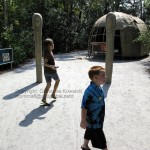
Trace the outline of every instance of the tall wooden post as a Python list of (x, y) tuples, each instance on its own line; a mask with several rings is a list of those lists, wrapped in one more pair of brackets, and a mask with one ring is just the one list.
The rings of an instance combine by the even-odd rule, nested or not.
[(107, 75), (106, 83), (109, 84), (112, 82), (112, 77), (113, 67), (114, 51), (114, 45), (115, 29), (116, 21), (116, 17), (111, 11), (106, 17), (106, 44), (107, 48), (106, 53), (105, 65), (106, 71), (106, 77)]
[(38, 83), (42, 83), (42, 29), (43, 21), (42, 16), (38, 13), (34, 13), (32, 19), (32, 21), (34, 33), (35, 48), (35, 52), (36, 66), (36, 82)]

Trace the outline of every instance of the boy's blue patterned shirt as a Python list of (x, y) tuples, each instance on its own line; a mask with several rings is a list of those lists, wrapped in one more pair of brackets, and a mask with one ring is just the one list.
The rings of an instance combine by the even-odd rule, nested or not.
[(103, 128), (103, 124), (105, 113), (105, 107), (104, 94), (101, 88), (102, 87), (99, 87), (93, 82), (92, 81), (85, 91), (83, 97), (82, 101), (81, 108), (87, 109), (87, 115), (86, 119), (88, 124), (88, 128), (95, 128), (93, 129), (99, 128)]

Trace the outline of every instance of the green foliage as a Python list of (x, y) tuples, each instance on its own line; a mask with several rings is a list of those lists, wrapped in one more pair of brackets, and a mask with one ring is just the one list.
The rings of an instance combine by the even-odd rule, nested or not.
[(5, 28), (4, 32), (1, 35), (1, 39), (3, 39), (2, 42), (3, 40), (2, 46), (3, 44), (3, 48), (6, 47), (12, 47), (14, 51), (14, 61), (15, 65), (19, 65), (18, 64), (23, 62), (27, 59), (29, 58), (33, 58), (34, 54), (34, 52), (33, 41), (31, 40), (33, 37), (32, 32), (27, 31), (23, 31), (19, 33), (14, 33), (14, 30), (12, 24), (9, 28)]
[[(14, 54), (14, 64), (17, 65), (24, 62), (25, 61), (29, 58), (33, 58), (34, 54), (33, 34), (31, 23), (29, 27), (28, 19), (29, 19), (26, 9), (19, 7), (21, 6), (14, 3), (6, 1), (7, 14), (5, 21), (3, 16), (4, 14), (3, 12), (1, 16), (0, 14), (0, 21), (1, 21), (3, 26), (0, 29), (1, 36), (0, 37), (0, 44), (1, 48), (4, 48), (9, 47), (13, 48)], [(31, 17), (30, 18), (31, 20)]]
[[(111, 0), (108, 1), (104, 0), (99, 1), (97, 0), (80, 0), (82, 1), (74, 0), (75, 1), (69, 0), (24, 0), (26, 1), (18, 0), (4, 0), (0, 2), (0, 35), (1, 33), (0, 40), (0, 47), (2, 48), (11, 46), (14, 50), (14, 61), (16, 65), (25, 61), (26, 59), (34, 57), (34, 47), (33, 36), (32, 21), (32, 17), (35, 12), (41, 14), (43, 18), (43, 40), (48, 37), (53, 38), (55, 45), (55, 52), (70, 52), (79, 49), (87, 49), (88, 43), (88, 37), (95, 21), (103, 15), (111, 11), (119, 11), (121, 10), (125, 12), (129, 12), (131, 14), (138, 14), (135, 9), (134, 1), (123, 0), (119, 0), (115, 1)], [(137, 8), (141, 8), (140, 3), (139, 3)]]
[(138, 41), (143, 43), (146, 48), (150, 51), (150, 25), (148, 28), (148, 31), (147, 31), (140, 33), (138, 37), (135, 41)]
[(27, 59), (25, 51), (19, 46), (15, 46), (14, 53), (14, 57), (15, 65), (19, 65), (21, 63), (25, 62), (26, 58)]
[(150, 8), (150, 0), (144, 0), (144, 4), (146, 8)]

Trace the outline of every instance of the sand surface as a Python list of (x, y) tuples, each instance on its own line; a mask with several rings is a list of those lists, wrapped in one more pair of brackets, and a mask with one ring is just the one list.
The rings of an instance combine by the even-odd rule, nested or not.
[[(44, 75), (43, 78), (43, 83), (39, 84), (36, 83), (36, 75), (35, 62), (33, 60), (22, 66), (7, 73), (0, 75), (0, 150), (79, 150), (83, 140), (84, 130), (80, 128), (80, 107), (83, 93), (90, 81), (87, 74), (89, 68), (94, 65), (101, 65), (105, 67), (105, 62), (103, 56), (97, 56), (93, 59), (84, 59), (88, 52), (84, 51), (82, 52), (78, 52), (69, 54), (59, 54), (55, 56), (56, 63), (59, 67), (58, 72), (61, 82), (57, 94), (57, 99), (55, 102), (50, 96), (52, 91), (50, 89), (48, 101), (52, 105), (49, 107), (40, 106), (41, 99), (45, 85)], [(112, 84), (103, 86), (106, 97), (106, 114), (104, 126), (104, 130), (108, 143), (109, 150), (150, 150), (150, 75), (147, 70), (150, 69), (150, 57), (139, 60), (115, 60), (114, 62)], [(90, 143), (91, 150), (97, 150), (92, 148)], [(55, 85), (53, 81), (52, 86)]]

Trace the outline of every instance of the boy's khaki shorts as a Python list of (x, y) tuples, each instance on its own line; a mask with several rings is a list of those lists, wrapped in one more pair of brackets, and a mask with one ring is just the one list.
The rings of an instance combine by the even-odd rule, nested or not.
[(84, 139), (89, 140), (91, 140), (92, 146), (95, 148), (103, 149), (107, 148), (105, 135), (104, 134), (103, 130), (101, 128), (95, 129), (93, 129), (87, 128), (85, 132)]

